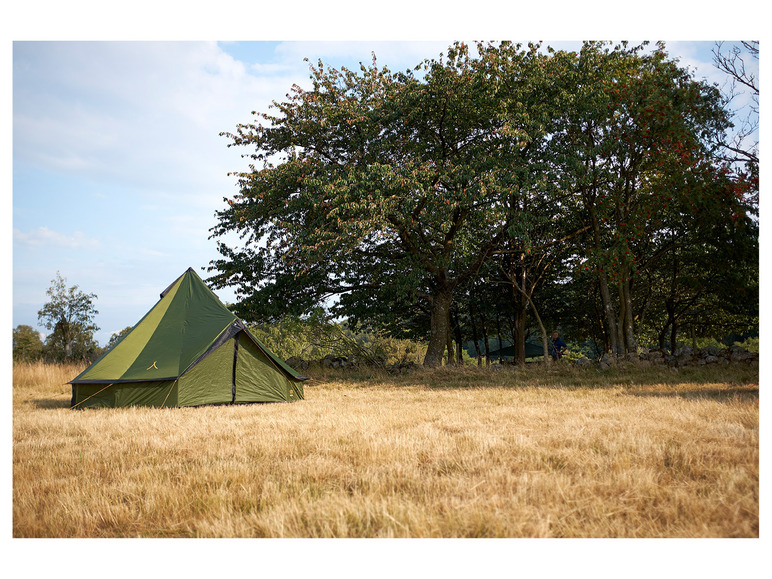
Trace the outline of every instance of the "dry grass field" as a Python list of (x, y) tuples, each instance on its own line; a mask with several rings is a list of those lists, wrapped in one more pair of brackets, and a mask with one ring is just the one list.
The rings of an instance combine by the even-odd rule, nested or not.
[(443, 369), (393, 377), (382, 374), (318, 374), (305, 386), (306, 400), (297, 403), (167, 409), (69, 410), (70, 388), (63, 384), (81, 371), (77, 367), (34, 365), (13, 366), (13, 537), (759, 537), (759, 419), (758, 368), (645, 370), (507, 369)]

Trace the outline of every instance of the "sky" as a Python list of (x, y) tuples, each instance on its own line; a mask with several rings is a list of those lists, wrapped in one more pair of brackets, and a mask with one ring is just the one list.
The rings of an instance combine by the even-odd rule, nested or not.
[[(13, 42), (13, 327), (26, 323), (44, 333), (36, 314), (47, 300), (46, 291), (57, 273), (83, 292), (96, 294), (97, 341), (104, 346), (112, 334), (136, 323), (158, 298), (160, 292), (190, 266), (206, 278), (205, 267), (219, 256), (209, 230), (217, 223), (215, 212), (225, 206), (223, 199), (237, 193), (236, 179), (228, 173), (246, 169), (245, 149), (230, 148), (222, 133), (252, 119), (251, 111), (267, 112), (273, 100), (282, 100), (293, 84), (309, 87), (309, 63), (322, 59), (327, 65), (357, 67), (359, 62), (370, 63), (374, 51), (379, 62), (395, 70), (407, 69), (446, 50), (451, 41), (254, 41), (250, 42), (22, 41)], [(712, 42), (668, 42), (668, 51), (708, 80), (722, 81), (711, 63)], [(544, 41), (555, 48), (577, 48), (577, 42)], [(235, 301), (232, 289), (217, 290), (222, 301)]]

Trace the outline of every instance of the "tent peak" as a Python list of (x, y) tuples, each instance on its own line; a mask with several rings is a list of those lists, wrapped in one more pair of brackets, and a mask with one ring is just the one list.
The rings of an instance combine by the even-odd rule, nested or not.
[(195, 275), (200, 278), (196, 272), (193, 267), (188, 267), (185, 272), (173, 281), (160, 295), (161, 298), (165, 297), (167, 294), (181, 278), (190, 273)]

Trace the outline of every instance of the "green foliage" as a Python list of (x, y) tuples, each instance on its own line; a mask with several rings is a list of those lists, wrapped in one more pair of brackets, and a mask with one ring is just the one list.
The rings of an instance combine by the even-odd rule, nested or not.
[(47, 360), (56, 362), (81, 361), (91, 362), (103, 353), (104, 349), (100, 347), (93, 337), (93, 332), (89, 330), (85, 330), (78, 324), (73, 324), (69, 331), (68, 350), (63, 347), (64, 339), (63, 334), (57, 331), (47, 336), (44, 346), (44, 356)]
[[(217, 240), (221, 258), (211, 263), (214, 287), (235, 286), (238, 299), (233, 311), (248, 322), (261, 324), (262, 339), (285, 355), (315, 358), (336, 351), (353, 355), (367, 331), (367, 353), (383, 358), (386, 335), (428, 342), (425, 364), (440, 364), (449, 333), (459, 343), (499, 334), (518, 343), (544, 329), (562, 327), (569, 339), (621, 354), (649, 343), (743, 332), (758, 326), (758, 167), (721, 161), (722, 137), (730, 125), (725, 103), (716, 87), (698, 79), (667, 56), (663, 44), (648, 52), (626, 45), (587, 41), (578, 53), (501, 43), (478, 45), (476, 57), (460, 42), (413, 70), (397, 74), (372, 62), (357, 71), (311, 66), (312, 89), (293, 88), (285, 100), (227, 135), (230, 146), (246, 147), (253, 166), (237, 175), (239, 190), (217, 214), (216, 239), (237, 232), (241, 241), (232, 246)], [(323, 303), (348, 324), (314, 323), (307, 315)]]
[(696, 338), (695, 343), (698, 349), (702, 349), (704, 348), (711, 347), (719, 349), (719, 350), (725, 348), (726, 346), (722, 341), (712, 337), (707, 338)]
[(580, 349), (575, 347), (572, 344), (568, 344), (568, 348), (563, 354), (561, 358), (562, 361), (572, 363), (578, 360), (583, 357), (589, 357), (585, 352)]
[(326, 356), (343, 357), (376, 366), (412, 361), (417, 362), (419, 357), (425, 350), (425, 346), (412, 341), (392, 338), (379, 333), (355, 333), (348, 328), (347, 324), (333, 321), (321, 309), (316, 309), (307, 317), (287, 316), (277, 322), (250, 326), (250, 331), (272, 351), (284, 359), (296, 357), (309, 361), (318, 361)]
[[(514, 215), (506, 210), (506, 200), (518, 191), (536, 189), (537, 173), (527, 170), (528, 144), (545, 138), (541, 116), (505, 112), (501, 99), (521, 97), (531, 103), (544, 83), (536, 83), (538, 65), (544, 58), (533, 47), (525, 52), (506, 44), (500, 53), (491, 47), (480, 60), (471, 59), (465, 46), (459, 43), (448, 49), (447, 58), (423, 62), (420, 77), (412, 72), (394, 73), (384, 68), (362, 66), (360, 72), (312, 67), (313, 90), (294, 88), (287, 102), (276, 103), (277, 115), (261, 114), (262, 122), (238, 126), (238, 132), (228, 135), (233, 145), (254, 148), (253, 160), (263, 165), (239, 176), (240, 191), (218, 215), (214, 237), (238, 231), (245, 245), (239, 249), (217, 244), (224, 258), (213, 263), (215, 285), (235, 284), (240, 298), (237, 314), (254, 321), (277, 318), (284, 312), (303, 314), (328, 295), (340, 295), (339, 309), (358, 320), (382, 325), (425, 308), (428, 312), (429, 361), (438, 362), (446, 341), (448, 305), (455, 287), (476, 273), (513, 224)], [(515, 73), (518, 83), (501, 84)], [(279, 165), (268, 161), (279, 157)]]
[(106, 347), (106, 350), (108, 350), (122, 340), (133, 328), (133, 326), (129, 326), (118, 332), (112, 334)]
[(320, 359), (331, 352), (321, 347), (316, 342), (315, 335), (320, 327), (328, 323), (322, 310), (316, 310), (308, 317), (286, 316), (278, 321), (271, 323), (266, 323), (250, 326), (250, 331), (273, 352), (283, 359), (294, 357), (305, 359)]
[(760, 340), (757, 336), (756, 338), (748, 338), (741, 342), (735, 342), (734, 345), (739, 346), (743, 348), (749, 352), (760, 353)]
[(35, 331), (31, 326), (25, 325), (18, 325), (13, 331), (13, 336), (12, 340), (13, 348), (13, 360), (28, 362), (37, 360), (41, 358), (43, 354), (43, 344), (39, 332)]

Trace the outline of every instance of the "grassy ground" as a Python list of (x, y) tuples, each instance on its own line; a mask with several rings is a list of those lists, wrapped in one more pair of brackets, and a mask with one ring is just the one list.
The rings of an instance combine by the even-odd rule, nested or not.
[(593, 369), (443, 369), (393, 377), (381, 373), (317, 374), (306, 386), (306, 400), (296, 403), (169, 409), (69, 410), (70, 389), (64, 385), (80, 368), (42, 365), (14, 365), (13, 406), (13, 537), (759, 537), (759, 434), (758, 369), (741, 367), (670, 370), (615, 370), (603, 373)]

